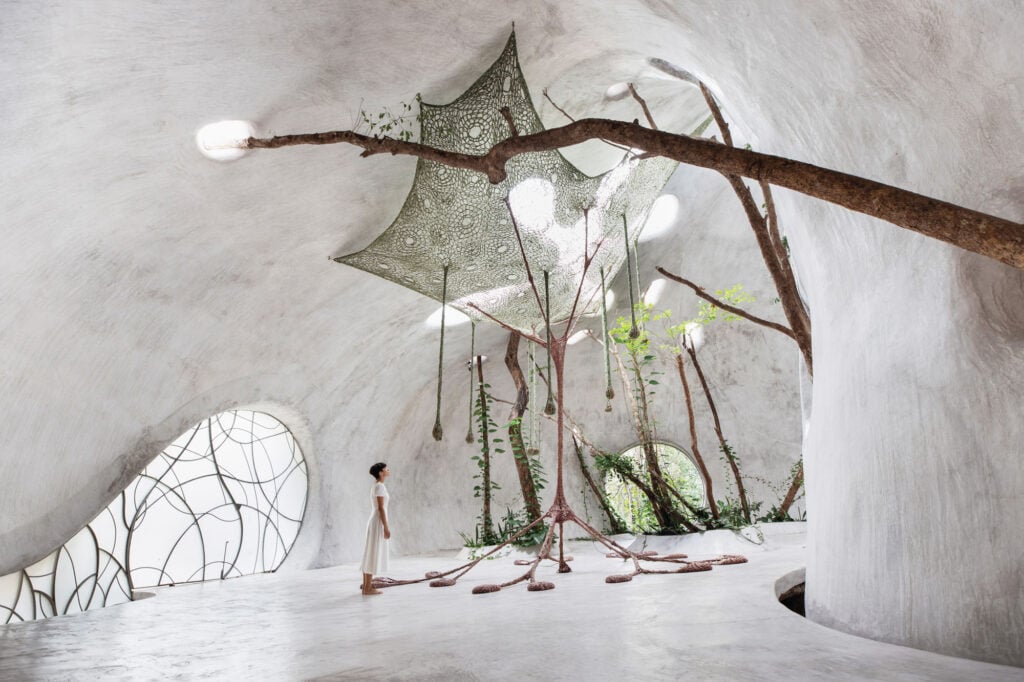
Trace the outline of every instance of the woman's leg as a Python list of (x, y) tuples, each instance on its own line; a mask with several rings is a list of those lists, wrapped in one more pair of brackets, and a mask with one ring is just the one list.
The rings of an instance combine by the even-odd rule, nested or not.
[(362, 594), (381, 594), (381, 591), (376, 589), (372, 586), (372, 574), (367, 573), (363, 573)]

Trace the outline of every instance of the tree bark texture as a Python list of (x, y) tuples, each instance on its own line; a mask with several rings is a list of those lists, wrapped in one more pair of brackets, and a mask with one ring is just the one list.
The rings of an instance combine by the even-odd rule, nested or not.
[(682, 284), (690, 288), (700, 298), (723, 310), (736, 315), (754, 323), (779, 332), (795, 340), (793, 332), (783, 325), (760, 318), (737, 307), (720, 300), (706, 293), (705, 289), (682, 277), (668, 271), (661, 266), (657, 266), (656, 271), (672, 281)]
[(608, 520), (610, 530), (613, 534), (624, 533), (629, 529), (624, 527), (622, 521), (612, 508), (607, 496), (604, 492), (598, 485), (585, 462), (581, 445), (574, 434), (573, 439), (573, 445), (582, 474), (585, 480), (598, 501)]
[(699, 450), (691, 392), (686, 375), (682, 354), (676, 354), (676, 364), (683, 388), (689, 424), (692, 454), (704, 481), (706, 494), (712, 517), (717, 520), (719, 516), (714, 494), (712, 481), (708, 470)]
[(723, 434), (717, 408), (710, 391), (706, 378), (698, 361), (696, 353), (692, 348), (687, 347), (687, 351), (698, 376), (704, 394), (712, 414), (715, 432), (720, 442), (721, 449), (727, 460), (733, 474), (737, 488), (737, 492), (743, 512), (744, 518), (747, 522), (751, 523), (751, 513), (742, 476), (735, 457)]
[[(764, 261), (776, 287), (783, 309), (793, 335), (803, 355), (809, 374), (813, 377), (810, 319), (800, 297), (793, 272), (789, 264), (788, 256), (780, 240), (776, 214), (768, 183), (762, 180), (760, 184), (764, 195), (768, 218), (762, 215), (749, 188), (738, 173), (723, 173), (740, 201), (756, 239)], [(727, 146), (734, 147), (729, 127), (713, 95), (704, 83), (700, 81), (699, 86)]]
[(798, 466), (789, 489), (780, 506), (779, 512), (787, 515), (790, 508), (794, 502), (799, 491), (803, 484), (803, 465), (802, 460), (798, 464)]
[(526, 411), (529, 398), (529, 388), (518, 361), (518, 355), (521, 335), (515, 332), (510, 332), (505, 357), (505, 363), (517, 389), (517, 396), (511, 412), (511, 417), (508, 429), (509, 440), (528, 517), (531, 520), (538, 518), (542, 513), (535, 483), (530, 465), (529, 456), (522, 435), (522, 419)]
[(482, 172), (494, 184), (506, 178), (505, 165), (510, 158), (525, 153), (559, 149), (593, 139), (601, 139), (644, 151), (648, 156), (660, 156), (688, 164), (785, 188), (859, 212), (1019, 268), (1024, 268), (1024, 225), (861, 177), (786, 158), (728, 146), (715, 141), (646, 128), (638, 123), (588, 118), (533, 134), (509, 138), (497, 144), (485, 155), (476, 155), (445, 151), (420, 143), (367, 136), (348, 130), (247, 139), (247, 148), (274, 148), (293, 145), (346, 143), (363, 149), (361, 156), (380, 154), (409, 155), (455, 167)]
[[(623, 394), (629, 405), (636, 434), (643, 450), (645, 462), (651, 485), (638, 486), (649, 499), (654, 514), (660, 526), (666, 530), (685, 525), (686, 519), (675, 507), (668, 491), (669, 487), (663, 476), (653, 445), (653, 438), (649, 431), (646, 413), (646, 400), (640, 400), (629, 379), (627, 370), (616, 345), (611, 345), (614, 354), (623, 387)], [(642, 379), (636, 371), (639, 390), (643, 390)]]

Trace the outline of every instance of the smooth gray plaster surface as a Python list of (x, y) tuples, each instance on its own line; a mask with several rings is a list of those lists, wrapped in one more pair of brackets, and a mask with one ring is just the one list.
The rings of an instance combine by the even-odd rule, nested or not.
[[(649, 58), (665, 60), (704, 78), (720, 97), (738, 144), (866, 176), (1011, 219), (1024, 220), (1024, 2), (941, 0), (821, 0), (504, 2), (358, 0), (291, 3), (121, 0), (99, 3), (0, 1), (0, 222), (5, 246), (0, 252), (0, 415), (0, 572), (16, 570), (73, 536), (157, 451), (194, 423), (223, 409), (255, 403), (277, 405), (316, 471), (306, 527), (285, 570), (353, 562), (362, 543), (367, 465), (380, 458), (394, 464), (396, 550), (411, 553), (455, 545), (479, 512), (470, 496), (473, 447), (463, 444), (466, 378), (445, 383), (445, 442), (429, 441), (437, 333), (423, 325), (437, 303), (327, 260), (366, 245), (392, 220), (412, 178), (412, 159), (361, 158), (351, 149), (314, 147), (254, 153), (234, 163), (217, 164), (198, 155), (193, 138), (200, 125), (223, 119), (250, 119), (266, 134), (349, 127), (362, 107), (374, 112), (422, 94), (428, 102), (452, 100), (492, 61), (515, 21), (524, 71), (547, 126), (565, 120), (539, 97), (542, 87), (575, 115), (642, 116), (631, 100), (606, 101), (607, 87), (634, 80), (665, 130), (688, 130), (695, 116), (694, 89), (650, 67)], [(1024, 272), (781, 190), (777, 203), (813, 323), (815, 371), (808, 430), (801, 430), (792, 344), (739, 323), (716, 330), (706, 360), (746, 471), (778, 483), (802, 450), (807, 468), (809, 618), (852, 632), (950, 653), (1024, 665), (1024, 422)], [(716, 174), (681, 167), (667, 190), (682, 199), (674, 230), (642, 248), (642, 266), (664, 265), (715, 289), (742, 282), (759, 297), (754, 312), (778, 320), (768, 280), (733, 200)], [(604, 420), (599, 353), (587, 347), (568, 358), (570, 410), (608, 448), (631, 444), (621, 413)], [(689, 439), (680, 401), (665, 390), (660, 433), (681, 445)], [(500, 369), (505, 333), (483, 325), (477, 347)], [(697, 310), (694, 297), (677, 287), (664, 304), (686, 318)], [(468, 328), (452, 330), (449, 349), (468, 348)], [(592, 147), (573, 156), (592, 164), (606, 152)], [(464, 359), (453, 350), (446, 367), (458, 377)], [(626, 296), (622, 277), (614, 284), (621, 314)], [(549, 471), (553, 430), (542, 435)]]
[[(766, 542), (759, 547), (724, 530), (689, 539), (650, 538), (647, 546), (664, 551), (683, 550), (695, 558), (721, 551), (744, 551), (751, 562), (694, 574), (638, 577), (628, 584), (605, 584), (604, 576), (625, 570), (620, 560), (606, 559), (602, 548), (589, 542), (571, 542), (573, 574), (557, 575), (554, 563), (540, 569), (541, 578), (556, 583), (554, 591), (530, 594), (522, 585), (489, 595), (471, 595), (473, 585), (507, 579), (524, 570), (512, 564), (513, 556), (484, 562), (453, 588), (431, 588), (424, 585), (389, 588), (378, 598), (359, 595), (358, 565), (244, 578), (218, 583), (161, 589), (154, 598), (80, 615), (0, 629), (0, 679), (37, 679), (470, 680), (736, 680), (1020, 680), (1023, 670), (958, 659), (859, 638), (818, 626), (789, 611), (775, 600), (775, 582), (805, 561), (803, 524), (783, 524), (766, 530)], [(405, 577), (456, 565), (453, 552), (395, 560), (392, 575)]]

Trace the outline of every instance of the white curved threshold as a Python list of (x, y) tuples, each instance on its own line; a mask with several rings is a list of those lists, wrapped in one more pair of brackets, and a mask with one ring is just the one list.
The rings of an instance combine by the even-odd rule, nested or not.
[[(530, 593), (521, 585), (494, 594), (472, 595), (473, 585), (510, 579), (525, 569), (512, 565), (512, 557), (485, 561), (453, 588), (430, 588), (425, 584), (387, 589), (381, 597), (361, 597), (357, 564), (324, 569), (252, 576), (221, 582), (160, 589), (156, 598), (70, 616), (0, 628), (0, 679), (46, 678), (207, 679), (466, 680), (516, 679), (575, 680), (780, 679), (1021, 680), (1024, 670), (954, 658), (859, 638), (818, 626), (791, 612), (775, 600), (776, 580), (804, 565), (802, 524), (777, 524), (760, 548), (722, 531), (695, 538), (646, 538), (648, 549), (684, 548), (692, 557), (742, 549), (751, 562), (692, 574), (636, 577), (630, 584), (605, 584), (604, 576), (626, 570), (621, 561), (605, 558), (605, 550), (589, 542), (571, 542), (574, 573), (559, 575), (549, 562), (538, 575), (557, 584), (554, 591)], [(393, 559), (391, 577), (411, 577), (457, 565), (453, 553)]]

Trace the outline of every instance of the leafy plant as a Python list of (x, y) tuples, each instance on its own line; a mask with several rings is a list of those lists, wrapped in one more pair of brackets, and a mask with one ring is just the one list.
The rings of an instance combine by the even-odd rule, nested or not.
[(422, 101), (421, 96), (418, 92), (415, 97), (415, 110), (413, 104), (401, 101), (398, 108), (400, 113), (396, 114), (386, 107), (383, 111), (374, 113), (368, 112), (364, 109), (360, 109), (357, 122), (353, 129), (358, 132), (365, 129), (371, 136), (388, 137), (404, 141), (414, 141), (417, 135), (414, 124), (418, 124), (421, 120), (420, 106)]
[[(518, 512), (506, 506), (506, 512), (497, 522), (494, 531), (489, 534), (478, 523), (474, 528), (473, 536), (460, 532), (465, 547), (476, 548), (500, 544), (519, 533), (531, 520), (524, 511)], [(544, 524), (539, 524), (516, 540), (513, 545), (523, 547), (530, 547), (538, 544), (543, 541), (547, 528)]]
[(480, 453), (471, 457), (478, 467), (478, 472), (473, 478), (479, 482), (473, 486), (474, 497), (482, 499), (482, 511), (480, 517), (478, 540), (484, 544), (494, 544), (498, 536), (494, 528), (491, 511), (491, 496), (493, 491), (501, 488), (491, 477), (491, 455), (504, 453), (504, 449), (496, 446), (504, 442), (502, 438), (493, 436), (499, 430), (491, 416), (491, 406), (493, 399), (488, 390), (491, 386), (481, 380), (474, 412), (479, 432)]

